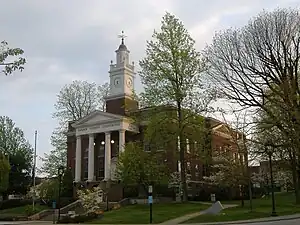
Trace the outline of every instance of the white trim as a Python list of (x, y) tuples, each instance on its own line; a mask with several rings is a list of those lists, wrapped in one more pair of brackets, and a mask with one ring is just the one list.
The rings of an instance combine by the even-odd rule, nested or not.
[(82, 135), (98, 133), (113, 132), (111, 131), (125, 130), (130, 131), (135, 133), (139, 133), (139, 129), (138, 126), (130, 122), (125, 120), (123, 121), (114, 120), (114, 121), (105, 122), (101, 123), (90, 124), (80, 127), (76, 128), (76, 135)]
[(132, 100), (134, 100), (133, 97), (127, 94), (121, 93), (123, 94), (117, 94), (109, 96), (109, 95), (103, 98), (106, 100), (104, 101), (115, 100), (122, 98), (126, 98)]
[(73, 122), (72, 127), (76, 128), (81, 125), (88, 121), (90, 119), (98, 115), (103, 116), (108, 118), (108, 120), (118, 120), (116, 119), (120, 120), (124, 118), (123, 116), (118, 115), (106, 112), (100, 111), (101, 110), (96, 110), (94, 111), (88, 115), (80, 119), (74, 123)]

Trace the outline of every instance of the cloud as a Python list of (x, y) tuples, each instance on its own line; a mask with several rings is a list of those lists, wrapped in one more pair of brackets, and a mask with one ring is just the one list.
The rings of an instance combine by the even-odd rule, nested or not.
[[(198, 50), (202, 49), (206, 43), (210, 42), (215, 31), (233, 26), (242, 26), (253, 16), (263, 9), (273, 9), (279, 7), (292, 7), (299, 6), (299, 0), (230, 0), (226, 1), (222, 0), (207, 1), (191, 0), (187, 1), (177, 0), (113, 0), (107, 1), (89, 0), (88, 4), (81, 0), (48, 1), (32, 0), (21, 1), (15, 0), (1, 2), (0, 15), (1, 39), (5, 39), (13, 47), (20, 47), (24, 49), (27, 62), (24, 72), (5, 77), (0, 76), (0, 115), (8, 115), (23, 129), (28, 139), (33, 143), (33, 135), (35, 129), (39, 130), (39, 138), (38, 153), (42, 155), (51, 149), (49, 138), (53, 129), (58, 124), (51, 117), (53, 112), (57, 94), (64, 85), (78, 79), (102, 83), (108, 80), (108, 69), (111, 59), (115, 60), (115, 51), (119, 43), (117, 36), (123, 29), (128, 36), (126, 43), (131, 52), (131, 59), (137, 62), (145, 53), (146, 40), (150, 39), (154, 29), (159, 29), (161, 18), (166, 11), (173, 13), (182, 20), (196, 42)], [(141, 88), (140, 84), (137, 83), (136, 87)]]

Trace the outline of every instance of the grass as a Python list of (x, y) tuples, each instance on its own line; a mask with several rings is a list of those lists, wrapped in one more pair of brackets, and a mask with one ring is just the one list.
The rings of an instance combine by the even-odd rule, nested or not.
[[(113, 210), (108, 212), (105, 212), (103, 218), (89, 222), (90, 223), (97, 224), (145, 224), (149, 223), (149, 205), (145, 204), (146, 205), (135, 205), (123, 207), (117, 210)], [(191, 213), (198, 212), (206, 209), (210, 206), (207, 205), (191, 203), (159, 203), (157, 204), (153, 204), (153, 223), (159, 223), (185, 215)]]
[[(253, 209), (250, 213), (250, 208), (249, 201), (245, 201), (245, 206), (243, 207), (240, 206), (240, 202), (235, 201), (229, 202), (220, 202), (223, 204), (239, 204), (239, 206), (223, 210), (220, 214), (216, 215), (203, 215), (196, 217), (184, 222), (185, 223), (191, 223), (214, 222), (234, 221), (241, 220), (247, 220), (260, 218), (267, 217), (271, 216), (272, 209), (272, 205), (271, 197), (266, 197), (262, 199), (253, 199)], [(294, 193), (277, 193), (275, 196), (276, 207), (276, 211), (278, 216), (289, 215), (293, 214), (300, 213), (300, 205), (295, 205), (295, 198)]]
[[(32, 207), (32, 205), (27, 205), (29, 206), (24, 206), (12, 208), (8, 209), (0, 210), (0, 215), (8, 215), (23, 216), (27, 216), (27, 209), (30, 207)], [(42, 211), (46, 209), (49, 209), (49, 207), (42, 205), (35, 205), (35, 210), (38, 212)]]

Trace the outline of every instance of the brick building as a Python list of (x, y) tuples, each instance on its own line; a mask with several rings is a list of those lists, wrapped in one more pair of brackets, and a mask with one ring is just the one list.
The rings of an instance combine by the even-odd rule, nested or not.
[[(106, 98), (106, 112), (99, 111), (97, 110), (77, 121), (69, 123), (69, 129), (67, 135), (67, 166), (72, 168), (76, 185), (88, 184), (88, 186), (98, 185), (101, 181), (114, 180), (114, 176), (113, 172), (116, 165), (118, 153), (124, 151), (124, 146), (126, 142), (137, 140), (143, 141), (143, 128), (146, 124), (142, 122), (138, 124), (133, 121), (130, 116), (132, 113), (143, 114), (152, 108), (140, 109), (137, 101), (133, 99), (134, 89), (134, 81), (135, 77), (134, 64), (129, 62), (129, 51), (122, 40), (121, 44), (116, 51), (116, 64), (111, 63), (109, 72), (110, 80), (110, 90), (109, 94)], [(227, 126), (218, 120), (211, 118), (205, 118), (206, 135), (207, 143), (206, 147), (212, 150), (220, 150), (233, 145)], [(193, 179), (201, 180), (203, 176), (209, 175), (209, 163), (196, 160), (191, 156), (187, 163), (188, 172), (192, 174)], [(169, 165), (172, 170), (178, 170), (178, 162), (173, 160), (168, 160)], [(187, 140), (186, 144), (187, 150), (193, 148), (194, 142)], [(175, 145), (169, 151), (174, 152)], [(149, 150), (145, 144), (145, 151)], [(168, 153), (164, 156), (168, 158)]]

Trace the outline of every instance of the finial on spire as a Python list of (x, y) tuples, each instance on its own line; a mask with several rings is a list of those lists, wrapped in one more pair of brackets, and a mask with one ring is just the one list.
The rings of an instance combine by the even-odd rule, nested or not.
[(124, 35), (124, 31), (123, 30), (119, 36), (118, 34), (118, 38), (121, 38), (121, 44), (124, 45), (124, 39), (128, 36)]

